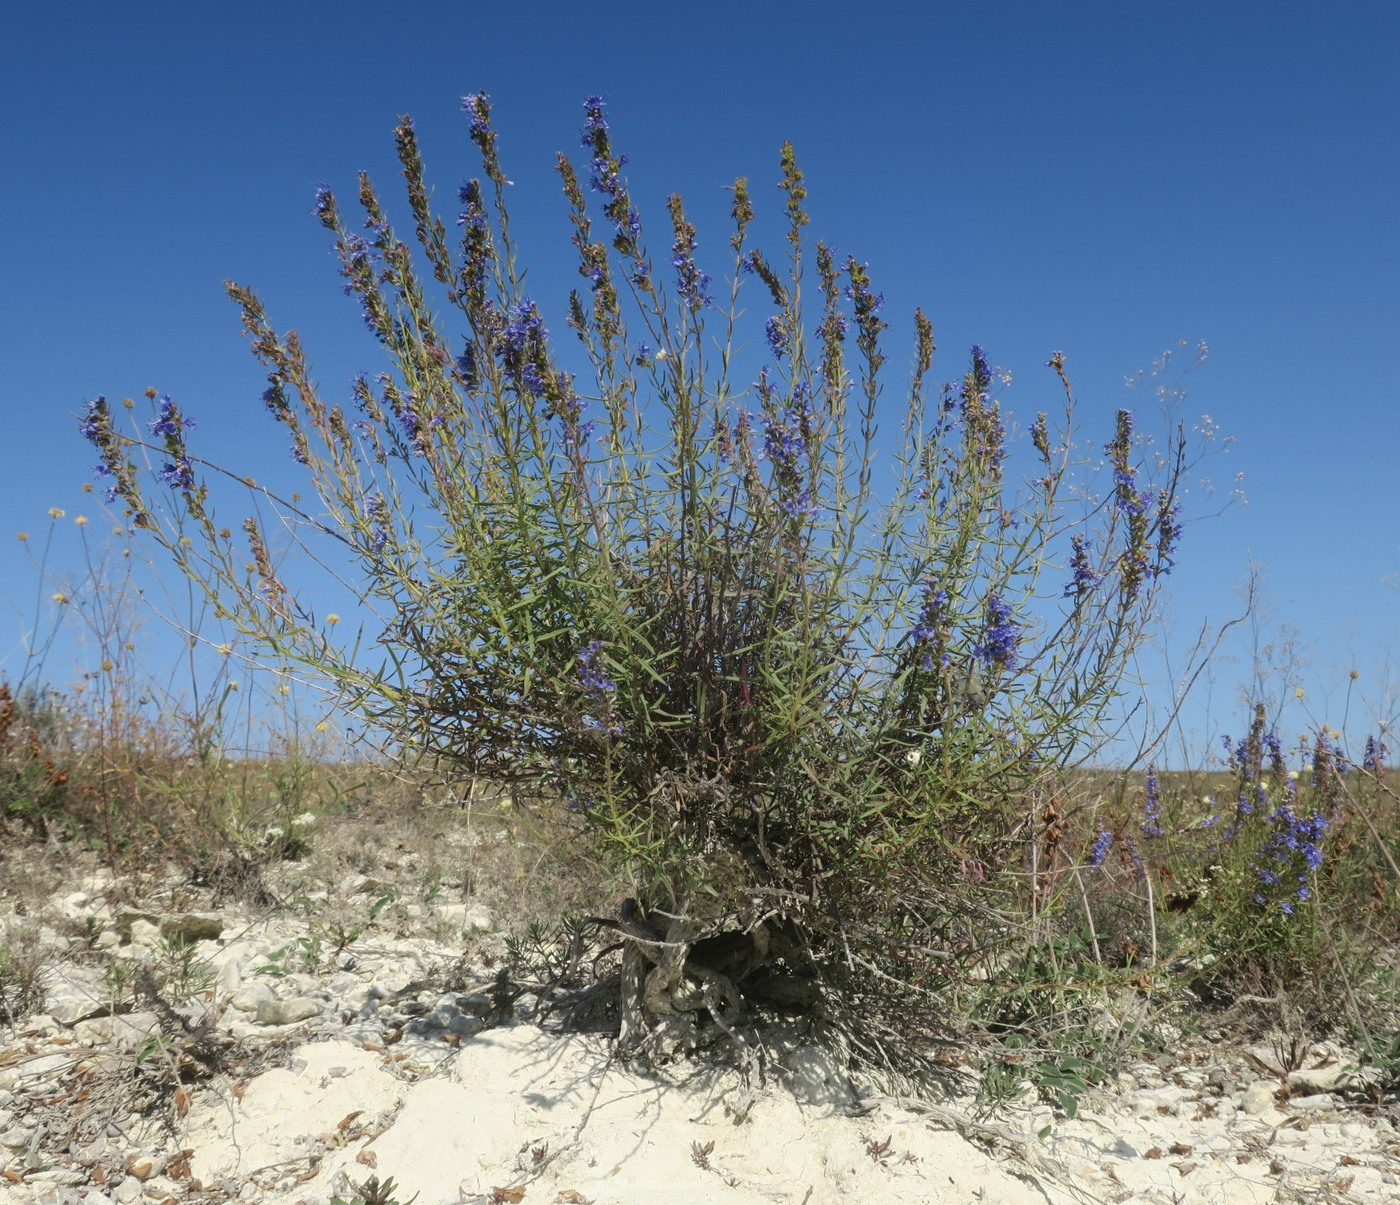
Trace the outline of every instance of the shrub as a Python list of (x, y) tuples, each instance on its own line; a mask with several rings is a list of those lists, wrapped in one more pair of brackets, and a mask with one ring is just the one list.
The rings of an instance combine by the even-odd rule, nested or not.
[[(431, 210), (413, 122), (402, 118), (395, 133), (422, 270), (362, 174), (358, 228), (323, 186), (315, 210), (334, 237), (346, 288), (389, 359), (385, 372), (355, 377), (342, 404), (319, 392), (296, 333), (278, 334), (250, 289), (228, 284), (269, 382), (262, 399), (305, 471), (315, 504), (246, 480), (256, 509), (233, 531), (217, 522), (211, 482), (243, 479), (195, 454), (183, 409), (151, 390), (150, 438), (121, 432), (102, 397), (81, 418), (116, 501), (249, 636), (328, 677), (389, 741), (430, 752), (468, 773), (549, 793), (637, 886), (613, 923), (629, 943), (625, 985), (638, 1035), (661, 1017), (733, 1019), (741, 993), (824, 1004), (871, 1052), (940, 1026), (935, 990), (957, 957), (974, 957), (1011, 919), (1003, 862), (1027, 786), (1095, 747), (1177, 550), (1188, 435), (1178, 422), (1147, 458), (1128, 410), (1119, 411), (1103, 450), (1110, 481), (1095, 495), (1089, 452), (1071, 442), (1073, 397), (1061, 354), (1048, 361), (1065, 396), (1060, 420), (1036, 414), (1023, 444), (1010, 440), (989, 355), (974, 347), (960, 382), (932, 388), (933, 325), (914, 312), (911, 372), (897, 417), (887, 415), (883, 301), (865, 264), (807, 236), (806, 188), (790, 144), (779, 157), (784, 229), (777, 256), (755, 246), (756, 213), (746, 179), (734, 181), (726, 280), (705, 273), (698, 234), (676, 194), (659, 244), (634, 203), (600, 98), (584, 102), (584, 170), (557, 159), (581, 283), (561, 310), (575, 345), (557, 343), (519, 265), (488, 97), (462, 102), (483, 171), (460, 188), (459, 240)], [(356, 582), (383, 665), (316, 610), (268, 531), (278, 529)], [(739, 337), (745, 306), (765, 312), (757, 353)], [(460, 344), (437, 321), (439, 303), (466, 319)], [(888, 457), (876, 443), (879, 419), (896, 431)]]

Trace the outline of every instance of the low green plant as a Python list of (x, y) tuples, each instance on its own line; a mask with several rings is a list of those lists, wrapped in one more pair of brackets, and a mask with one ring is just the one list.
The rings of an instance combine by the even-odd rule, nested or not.
[(320, 972), (325, 962), (323, 938), (319, 933), (308, 933), (297, 937), (273, 950), (268, 954), (266, 963), (254, 968), (254, 973), (279, 978), (295, 974), (306, 974), (313, 975)]
[[(351, 1197), (343, 1198), (338, 1195), (332, 1199), (332, 1205), (400, 1205), (396, 1196), (397, 1188), (391, 1176), (382, 1182), (373, 1174), (362, 1183), (353, 1187)], [(417, 1193), (402, 1205), (410, 1205), (417, 1200)]]

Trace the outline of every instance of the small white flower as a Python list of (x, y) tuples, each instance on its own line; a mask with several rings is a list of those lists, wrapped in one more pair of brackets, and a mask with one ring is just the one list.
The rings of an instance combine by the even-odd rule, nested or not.
[(667, 352), (664, 348), (658, 350), (655, 354), (654, 358), (656, 362), (664, 361), (667, 357)]
[(905, 756), (905, 763), (912, 768), (918, 767), (922, 759), (922, 751), (918, 749), (912, 749)]

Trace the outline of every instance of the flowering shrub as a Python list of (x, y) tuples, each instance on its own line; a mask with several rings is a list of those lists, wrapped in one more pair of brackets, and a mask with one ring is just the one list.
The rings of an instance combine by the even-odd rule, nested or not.
[[(721, 1000), (759, 964), (851, 999), (929, 1001), (950, 949), (976, 954), (987, 929), (973, 920), (1006, 882), (995, 874), (1027, 784), (1093, 748), (1177, 551), (1187, 436), (1179, 424), (1147, 458), (1123, 409), (1104, 448), (1113, 481), (1099, 498), (1085, 452), (1070, 441), (1073, 398), (1062, 355), (1049, 360), (1064, 398), (1059, 422), (1037, 413), (1026, 446), (1010, 438), (989, 356), (976, 346), (961, 380), (933, 389), (934, 329), (921, 310), (912, 315), (912, 371), (895, 407), (886, 375), (884, 303), (864, 262), (807, 238), (806, 189), (790, 145), (780, 153), (783, 235), (776, 256), (753, 245), (758, 216), (745, 179), (734, 181), (726, 274), (674, 194), (658, 241), (631, 194), (602, 99), (584, 102), (583, 167), (557, 159), (580, 284), (560, 306), (525, 292), (487, 95), (462, 101), (482, 173), (460, 185), (456, 239), (432, 211), (412, 120), (395, 130), (418, 255), (390, 222), (367, 175), (358, 180), (363, 222), (352, 226), (329, 187), (318, 190), (314, 211), (334, 239), (345, 289), (389, 360), (384, 372), (354, 378), (342, 403), (321, 394), (296, 333), (278, 334), (250, 289), (228, 284), (269, 384), (262, 400), (306, 473), (316, 506), (249, 484), (258, 508), (232, 530), (219, 524), (180, 407), (160, 398), (150, 447), (160, 461), (149, 490), (104, 398), (91, 402), (81, 421), (115, 497), (246, 632), (331, 678), (387, 737), (480, 775), (548, 790), (637, 882), (637, 917), (726, 923), (753, 942), (752, 967), (704, 972)], [(276, 528), (357, 582), (383, 667), (317, 617), (309, 596), (266, 533)], [(644, 996), (651, 1013), (688, 1009), (674, 960), (662, 959)], [(745, 311), (758, 311), (761, 337), (750, 350), (738, 334)], [(454, 337), (436, 319), (440, 306), (454, 307), (465, 325)], [(687, 948), (693, 928), (671, 930), (672, 948)]]

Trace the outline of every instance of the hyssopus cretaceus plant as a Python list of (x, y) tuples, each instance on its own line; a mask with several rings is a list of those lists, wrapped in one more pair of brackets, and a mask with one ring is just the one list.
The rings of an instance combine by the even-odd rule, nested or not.
[[(315, 505), (247, 483), (257, 510), (231, 531), (216, 520), (209, 482), (240, 479), (194, 454), (182, 408), (161, 397), (148, 441), (120, 432), (101, 397), (81, 418), (116, 500), (244, 632), (328, 677), (388, 739), (490, 779), (542, 788), (637, 884), (617, 926), (630, 939), (629, 1014), (643, 1028), (662, 1017), (732, 1021), (745, 994), (823, 1008), (871, 1051), (885, 1033), (933, 1030), (939, 976), (986, 944), (1002, 893), (1003, 842), (1033, 781), (1094, 745), (1177, 549), (1187, 435), (1178, 424), (1147, 461), (1125, 410), (1102, 447), (1111, 483), (1096, 497), (1070, 434), (1072, 398), (1061, 355), (1049, 360), (1065, 396), (1059, 420), (1037, 414), (1021, 446), (1010, 446), (987, 355), (976, 347), (961, 382), (932, 390), (933, 328), (921, 310), (913, 316), (913, 369), (899, 406), (885, 392), (882, 301), (864, 264), (807, 238), (804, 182), (790, 146), (781, 149), (784, 242), (771, 258), (750, 241), (756, 211), (745, 179), (734, 181), (728, 275), (712, 279), (680, 197), (670, 196), (664, 246), (650, 236), (629, 189), (600, 97), (585, 101), (583, 170), (557, 159), (581, 284), (557, 310), (526, 291), (505, 207), (505, 184), (487, 96), (462, 102), (483, 175), (462, 184), (455, 232), (432, 212), (412, 120), (395, 130), (414, 233), (401, 240), (366, 175), (358, 183), (363, 222), (349, 223), (330, 189), (319, 190), (315, 211), (335, 239), (345, 285), (388, 357), (384, 372), (356, 377), (343, 404), (321, 395), (295, 333), (278, 334), (249, 288), (228, 284), (268, 379), (265, 407), (286, 430)], [(280, 536), (356, 581), (381, 663), (316, 615), (267, 533), (271, 514)], [(156, 456), (150, 490), (133, 455), (143, 446)], [(447, 333), (438, 306), (466, 319), (457, 336)], [(751, 347), (740, 338), (749, 313), (762, 319)]]

